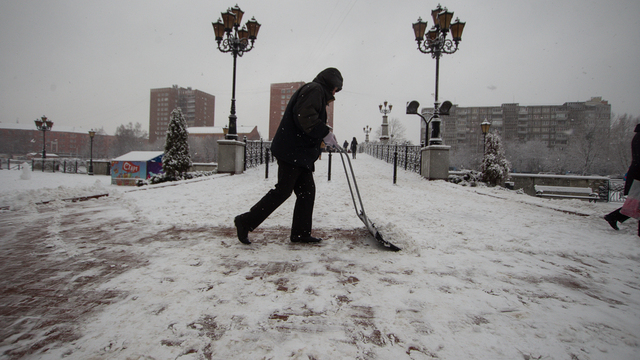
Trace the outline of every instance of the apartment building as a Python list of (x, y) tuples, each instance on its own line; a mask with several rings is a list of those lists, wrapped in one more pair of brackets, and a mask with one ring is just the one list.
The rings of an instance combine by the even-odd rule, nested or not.
[[(544, 143), (549, 147), (566, 146), (570, 141), (571, 137), (594, 128), (608, 129), (611, 118), (611, 105), (600, 97), (593, 97), (589, 100), (584, 102), (567, 102), (561, 105), (539, 105), (525, 106), (518, 103), (505, 103), (499, 106), (463, 107), (455, 105), (451, 108), (450, 116), (442, 116), (442, 136), (445, 144), (451, 146), (453, 150), (466, 147), (482, 150), (483, 137), (480, 126), (485, 119), (491, 123), (491, 131), (497, 131), (505, 141), (539, 141)], [(422, 113), (428, 116), (431, 109), (424, 108)]]
[(171, 113), (175, 108), (180, 108), (187, 122), (187, 127), (210, 127), (214, 126), (215, 105), (215, 96), (196, 89), (178, 87), (178, 85), (173, 85), (172, 87), (166, 88), (151, 89), (150, 98), (149, 133), (149, 142), (153, 143), (158, 139), (164, 139), (169, 124)]

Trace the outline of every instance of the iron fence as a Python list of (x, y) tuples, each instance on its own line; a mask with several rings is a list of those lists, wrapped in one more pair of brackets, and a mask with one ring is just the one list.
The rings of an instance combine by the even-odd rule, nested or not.
[(30, 160), (0, 159), (0, 169), (19, 170), (26, 164), (30, 164), (32, 171), (57, 172), (83, 174), (87, 174), (88, 164), (89, 160), (70, 158), (59, 159), (53, 158), (44, 159), (40, 158), (35, 158)]
[(406, 170), (418, 173), (421, 173), (421, 147), (419, 146), (403, 144), (387, 144), (365, 143), (358, 146), (362, 152), (366, 153), (369, 155), (382, 160), (388, 163), (394, 163), (394, 158), (397, 162), (397, 166)]
[(253, 141), (249, 140), (245, 140), (245, 161), (244, 168), (245, 170), (249, 168), (258, 166), (263, 164), (266, 162), (273, 162), (276, 160), (273, 156), (270, 151), (271, 143), (270, 141), (256, 140)]

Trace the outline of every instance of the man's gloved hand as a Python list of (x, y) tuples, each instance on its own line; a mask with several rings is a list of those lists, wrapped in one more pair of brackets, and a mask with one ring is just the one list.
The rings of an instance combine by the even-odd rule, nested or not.
[(335, 136), (333, 133), (334, 132), (328, 132), (330, 133), (326, 136), (325, 136), (323, 140), (325, 144), (328, 148), (338, 148), (339, 146)]

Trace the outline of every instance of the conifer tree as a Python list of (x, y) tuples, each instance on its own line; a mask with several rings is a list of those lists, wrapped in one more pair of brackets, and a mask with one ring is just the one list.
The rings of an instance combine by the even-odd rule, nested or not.
[(486, 137), (486, 148), (481, 167), (483, 175), (483, 180), (493, 186), (500, 184), (505, 180), (510, 170), (511, 166), (510, 162), (506, 158), (501, 138), (497, 133), (489, 133)]
[(187, 124), (180, 108), (172, 110), (169, 126), (166, 134), (165, 151), (162, 163), (163, 170), (167, 177), (177, 179), (187, 172), (192, 163), (189, 154), (188, 136), (187, 129)]

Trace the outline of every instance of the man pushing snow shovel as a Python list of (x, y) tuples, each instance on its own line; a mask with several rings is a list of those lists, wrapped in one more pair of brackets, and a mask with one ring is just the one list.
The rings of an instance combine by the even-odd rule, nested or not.
[(315, 198), (315, 185), (313, 177), (314, 165), (321, 152), (321, 144), (323, 140), (327, 147), (339, 147), (331, 128), (327, 123), (327, 105), (335, 100), (334, 95), (342, 89), (343, 79), (339, 71), (334, 68), (327, 68), (318, 74), (313, 81), (304, 85), (294, 93), (289, 102), (272, 142), (271, 150), (278, 163), (278, 181), (275, 188), (271, 190), (247, 212), (235, 217), (234, 221), (239, 241), (249, 245), (248, 233), (256, 228), (294, 192), (296, 196), (290, 239), (293, 243), (317, 243), (323, 239), (311, 236), (313, 210)]

